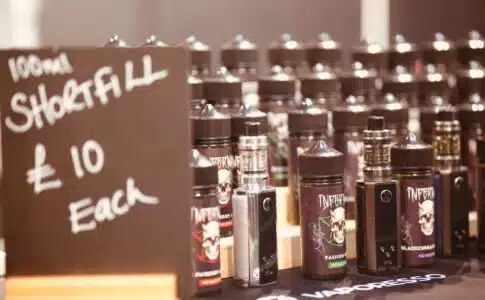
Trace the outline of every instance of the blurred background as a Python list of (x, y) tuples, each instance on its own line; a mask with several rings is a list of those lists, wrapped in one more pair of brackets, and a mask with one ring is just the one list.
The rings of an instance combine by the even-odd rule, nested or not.
[[(434, 32), (441, 31), (451, 40), (466, 38), (469, 30), (474, 29), (485, 34), (485, 1), (479, 0), (285, 0), (125, 0), (0, 0), (0, 47), (32, 47), (56, 45), (101, 45), (115, 32), (130, 43), (136, 45), (152, 32), (163, 41), (174, 44), (179, 43), (192, 33), (214, 49), (216, 54), (223, 43), (238, 33), (242, 33), (263, 49), (283, 32), (289, 32), (298, 41), (313, 41), (319, 32), (326, 31), (347, 50), (363, 37), (386, 46), (392, 36), (401, 32), (410, 42), (421, 42), (431, 40)], [(213, 57), (214, 68), (219, 64), (218, 57)]]

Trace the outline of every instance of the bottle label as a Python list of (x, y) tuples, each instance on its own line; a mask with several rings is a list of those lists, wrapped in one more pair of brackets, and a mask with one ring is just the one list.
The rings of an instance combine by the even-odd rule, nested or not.
[(197, 288), (203, 288), (212, 287), (220, 284), (221, 280), (220, 265), (220, 225), (219, 221), (220, 215), (220, 211), (217, 205), (217, 196), (208, 196), (196, 199), (198, 206), (191, 206), (192, 240), (193, 276), (197, 283)]
[(269, 129), (268, 136), (269, 159), (268, 159), (272, 186), (287, 186), (288, 176), (288, 153), (289, 155), (288, 146), (288, 125), (287, 123), (288, 113), (279, 113), (267, 112)]
[[(363, 178), (364, 158), (363, 153), (364, 145), (360, 135), (354, 134), (338, 134), (334, 136), (334, 148), (344, 154), (345, 166), (344, 180), (345, 186), (345, 194), (348, 201), (352, 203), (346, 206), (353, 209), (353, 202), (355, 201), (356, 191), (356, 180)], [(348, 218), (354, 218), (355, 212), (348, 210), (346, 212)]]
[(403, 252), (403, 257), (405, 265), (410, 266), (417, 266), (429, 264), (434, 261), (435, 253), (435, 233), (434, 229), (435, 217), (434, 205), (435, 193), (431, 177), (427, 179), (400, 179), (400, 185), (402, 198), (401, 205), (401, 231), (402, 243), (401, 248)]
[(318, 277), (321, 276), (338, 275), (346, 272), (346, 265), (347, 263), (345, 237), (346, 239), (345, 205), (344, 184), (333, 184), (335, 185), (317, 186), (301, 186), (301, 221), (302, 243), (302, 267), (305, 275)]
[(232, 220), (232, 191), (234, 170), (234, 160), (230, 146), (226, 147), (214, 148), (202, 148), (198, 149), (200, 153), (210, 159), (218, 168), (218, 195), (221, 216), (220, 221), (221, 233), (221, 237), (227, 237), (232, 236), (233, 227)]
[(300, 206), (299, 193), (298, 163), (298, 156), (305, 152), (308, 148), (314, 144), (316, 139), (320, 137), (314, 136), (309, 136), (308, 138), (302, 139), (294, 137), (290, 137), (289, 143), (290, 149), (289, 164), (288, 168), (289, 176), (288, 175), (289, 182), (289, 186), (292, 198), (292, 207), (290, 208), (291, 216), (289, 221), (295, 224), (299, 224), (300, 211), (299, 206)]

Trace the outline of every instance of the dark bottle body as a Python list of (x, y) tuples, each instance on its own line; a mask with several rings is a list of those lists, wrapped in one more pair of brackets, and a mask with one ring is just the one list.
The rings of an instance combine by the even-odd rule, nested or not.
[(463, 166), (449, 170), (435, 172), (433, 179), (433, 183), (435, 191), (435, 221), (436, 243), (436, 255), (443, 257), (450, 257), (467, 253), (469, 248), (469, 223), (468, 219), (470, 191), (468, 185), (468, 169)]
[(345, 244), (346, 233), (343, 176), (334, 176), (326, 179), (319, 179), (308, 177), (301, 178), (300, 186), (301, 200), (301, 224), (302, 250), (302, 274), (304, 278), (327, 280), (345, 277), (347, 272), (346, 243)]
[(355, 205), (356, 185), (356, 181), (363, 177), (364, 158), (363, 153), (364, 146), (363, 142), (362, 133), (356, 130), (352, 131), (335, 131), (333, 138), (333, 145), (335, 149), (344, 154), (345, 166), (344, 181), (346, 199), (345, 206), (346, 219), (355, 219)]
[(477, 196), (479, 186), (475, 184), (477, 181), (477, 175), (478, 171), (477, 162), (477, 147), (476, 143), (477, 139), (483, 137), (483, 130), (479, 127), (477, 128), (463, 129), (460, 136), (461, 140), (460, 142), (461, 158), (463, 165), (467, 167), (469, 171), (468, 174), (468, 183), (472, 190), (473, 194), (473, 198), (470, 207), (471, 211), (477, 209), (478, 201), (478, 194)]
[(211, 186), (193, 187), (193, 196), (191, 208), (192, 238), (192, 256), (193, 276), (196, 286), (196, 296), (204, 295), (221, 291), (220, 252), (220, 238), (219, 223), (220, 213), (218, 199), (217, 186)]
[(213, 162), (218, 168), (218, 178), (219, 182), (218, 187), (219, 196), (220, 214), (221, 215), (220, 219), (221, 237), (227, 237), (232, 236), (233, 232), (232, 215), (232, 195), (233, 177), (234, 159), (232, 153), (231, 143), (229, 138), (225, 139), (209, 139), (204, 141), (200, 140), (194, 143), (194, 148)]
[(295, 108), (294, 98), (279, 99), (277, 97), (273, 99), (260, 99), (259, 105), (260, 110), (268, 114), (268, 132), (269, 154), (268, 161), (270, 172), (270, 184), (275, 187), (284, 187), (288, 186), (288, 156), (289, 152), (288, 137), (288, 112)]
[(477, 235), (477, 243), (478, 249), (481, 254), (485, 253), (485, 161), (479, 161), (477, 167), (476, 185), (477, 189), (477, 226), (478, 230)]
[(395, 274), (399, 272), (401, 268), (401, 249), (400, 226), (400, 202), (399, 185), (397, 181), (393, 180), (387, 180), (383, 181), (357, 181), (357, 192), (356, 205), (357, 209), (356, 220), (357, 250), (357, 266), (360, 273), (376, 275), (384, 275)]
[(404, 267), (425, 267), (434, 264), (435, 260), (435, 245), (434, 218), (434, 206), (435, 194), (433, 184), (433, 175), (430, 169), (414, 169), (409, 170), (399, 170), (394, 173), (394, 178), (399, 181), (401, 200), (401, 235), (402, 243), (401, 247)]
[(290, 133), (289, 144), (288, 180), (290, 193), (293, 204), (293, 209), (289, 209), (287, 218), (291, 224), (297, 225), (300, 224), (300, 203), (299, 190), (298, 167), (298, 155), (301, 154), (317, 140), (326, 138), (326, 134), (322, 132), (308, 132), (306, 133)]

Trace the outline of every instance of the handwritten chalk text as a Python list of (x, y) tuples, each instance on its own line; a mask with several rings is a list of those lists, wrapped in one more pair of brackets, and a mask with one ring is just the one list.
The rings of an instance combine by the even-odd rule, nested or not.
[(6, 127), (15, 133), (24, 133), (30, 130), (34, 126), (38, 129), (42, 129), (46, 123), (51, 126), (67, 115), (87, 109), (92, 109), (95, 105), (96, 101), (105, 106), (109, 103), (109, 94), (111, 94), (112, 98), (117, 99), (122, 96), (123, 91), (130, 92), (139, 87), (148, 86), (168, 76), (168, 70), (164, 69), (154, 72), (152, 70), (152, 58), (148, 54), (142, 57), (143, 67), (143, 75), (137, 78), (134, 74), (134, 65), (132, 61), (125, 61), (125, 79), (123, 89), (120, 81), (120, 77), (114, 73), (113, 68), (109, 66), (104, 66), (98, 69), (94, 74), (93, 78), (83, 82), (77, 82), (75, 78), (67, 80), (60, 94), (50, 93), (45, 84), (41, 83), (37, 88), (36, 93), (28, 95), (23, 92), (16, 92), (12, 97), (10, 103), (11, 109), (15, 116), (6, 115), (5, 122)]
[(22, 55), (15, 58), (9, 58), (8, 63), (11, 76), (14, 82), (18, 82), (21, 79), (26, 79), (31, 76), (38, 77), (48, 75), (61, 75), (73, 73), (73, 69), (66, 54), (63, 51), (58, 57), (41, 59), (37, 55), (33, 54), (28, 55), (27, 57)]
[[(85, 198), (69, 204), (69, 211), (70, 215), (69, 219), (71, 224), (71, 233), (76, 234), (86, 231), (91, 231), (95, 229), (99, 223), (101, 223), (114, 220), (117, 216), (122, 216), (129, 212), (130, 209), (138, 203), (149, 205), (157, 205), (160, 200), (156, 197), (143, 194), (135, 185), (135, 181), (133, 178), (129, 177), (126, 182), (126, 189), (116, 189), (110, 197), (102, 197), (94, 204), (92, 198)], [(123, 197), (125, 197), (124, 202), (122, 202)]]
[(55, 175), (55, 169), (51, 165), (46, 163), (46, 157), (47, 155), (45, 147), (42, 143), (37, 143), (35, 147), (34, 154), (34, 168), (27, 170), (27, 184), (34, 184), (34, 190), (35, 194), (39, 194), (45, 190), (56, 189), (62, 187), (62, 181), (59, 179), (48, 180), (46, 179), (54, 175)]

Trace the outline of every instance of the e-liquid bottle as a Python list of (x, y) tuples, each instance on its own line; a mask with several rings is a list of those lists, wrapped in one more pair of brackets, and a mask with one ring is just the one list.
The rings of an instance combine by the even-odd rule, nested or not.
[(435, 191), (435, 220), (436, 242), (436, 255), (449, 257), (467, 253), (469, 246), (469, 222), (468, 218), (470, 202), (471, 192), (468, 186), (468, 169), (461, 165), (460, 154), (460, 133), (461, 129), (459, 121), (456, 118), (456, 114), (455, 109), (441, 109), (438, 114), (438, 118), (435, 122), (433, 147), (435, 152), (434, 158), (435, 172), (433, 179)]
[(401, 248), (400, 225), (401, 209), (399, 184), (397, 180), (392, 179), (391, 159), (390, 155), (391, 141), (391, 131), (385, 128), (384, 118), (379, 116), (371, 116), (368, 120), (367, 129), (363, 131), (364, 143), (364, 179), (357, 181), (357, 195), (356, 203), (357, 211), (356, 218), (357, 264), (359, 273), (378, 275), (385, 275), (399, 273), (401, 266)]
[(271, 43), (267, 51), (267, 58), (270, 68), (273, 68), (274, 66), (278, 66), (282, 67), (285, 72), (294, 76), (298, 76), (304, 73), (306, 67), (305, 54), (304, 46), (297, 41), (293, 39), (289, 33), (283, 33), (278, 40)]
[(156, 35), (152, 34), (146, 38), (143, 42), (138, 45), (138, 47), (168, 47), (169, 45), (158, 39)]
[(393, 74), (384, 77), (382, 87), (380, 99), (372, 106), (372, 115), (379, 116), (383, 116), (386, 121), (387, 128), (391, 131), (392, 139), (393, 143), (405, 141), (408, 133), (409, 119), (408, 99), (412, 99), (411, 97), (417, 93), (417, 82), (414, 78), (414, 76), (408, 73), (404, 67), (398, 66)]
[(316, 140), (326, 138), (328, 134), (328, 111), (324, 109), (314, 106), (311, 100), (307, 99), (302, 102), (300, 107), (288, 114), (289, 142), (289, 151), (288, 176), (291, 202), (288, 211), (288, 221), (292, 224), (300, 224), (300, 204), (298, 182), (298, 157), (309, 147), (314, 144)]
[(408, 42), (402, 34), (398, 34), (394, 36), (393, 43), (388, 50), (388, 72), (391, 73), (395, 71), (396, 67), (401, 66), (405, 67), (409, 72), (414, 74), (418, 74), (422, 72), (422, 67), (420, 63), (420, 52), (416, 44)]
[(218, 169), (218, 188), (220, 212), (220, 229), (221, 237), (227, 237), (232, 236), (232, 203), (231, 198), (232, 194), (233, 174), (233, 168), (234, 164), (231, 145), (231, 122), (230, 117), (217, 111), (212, 104), (206, 104), (203, 109), (191, 116), (193, 141), (193, 147), (217, 165)]
[(449, 74), (438, 72), (434, 65), (427, 65), (426, 67), (425, 74), (418, 79), (418, 97), (420, 110), (419, 114), (421, 138), (426, 144), (433, 144), (433, 133), (434, 123), (437, 119), (438, 111), (443, 108), (447, 109), (451, 107), (449, 100), (451, 90), (449, 83)]
[(235, 76), (241, 79), (242, 84), (243, 102), (253, 105), (257, 105), (257, 82), (259, 57), (259, 53), (257, 45), (247, 39), (241, 34), (237, 34), (233, 39), (223, 45), (220, 53), (221, 63), (225, 68)]
[(372, 70), (380, 74), (386, 72), (387, 68), (387, 52), (382, 45), (375, 43), (371, 43), (366, 40), (362, 40), (360, 45), (353, 47), (351, 51), (351, 57), (352, 63), (358, 62), (362, 65), (362, 69), (368, 70)]
[(193, 35), (188, 36), (183, 44), (189, 51), (190, 62), (189, 63), (189, 73), (195, 76), (203, 78), (211, 74), (211, 50), (208, 45), (205, 44), (199, 40)]
[(130, 47), (130, 45), (119, 36), (120, 35), (115, 34), (102, 46), (107, 47), (117, 47), (121, 48)]
[[(462, 129), (461, 136), (461, 158), (463, 165), (467, 166), (469, 171), (468, 182), (473, 191), (474, 199), (477, 199), (477, 189), (475, 175), (476, 177), (476, 166), (477, 162), (476, 155), (476, 140), (485, 135), (484, 131), (485, 117), (485, 102), (483, 98), (485, 90), (485, 69), (476, 62), (472, 61), (470, 64), (469, 69), (460, 71), (457, 77), (457, 86), (459, 97), (459, 103), (457, 104), (458, 118)], [(474, 209), (476, 205), (474, 202), (471, 208)]]
[(228, 115), (232, 115), (238, 112), (243, 103), (242, 98), (242, 85), (241, 80), (230, 73), (225, 67), (221, 67), (213, 77), (205, 77), (203, 83), (204, 97), (208, 103), (211, 103), (220, 112)]
[(345, 191), (345, 210), (347, 219), (355, 219), (355, 207), (356, 181), (363, 178), (364, 154), (363, 132), (366, 127), (367, 121), (371, 114), (371, 108), (367, 105), (357, 101), (356, 96), (348, 96), (343, 104), (334, 107), (332, 115), (333, 133), (333, 147), (344, 155), (345, 167), (344, 179)]
[(475, 30), (473, 30), (468, 33), (468, 39), (461, 40), (456, 43), (457, 57), (459, 63), (461, 68), (465, 69), (469, 68), (470, 61), (475, 61), (482, 65), (485, 65), (485, 40), (479, 32)]
[(203, 81), (200, 79), (192, 75), (188, 75), (188, 82), (191, 88), (191, 93), (190, 106), (192, 113), (194, 113), (202, 109), (206, 102), (204, 98), (203, 87)]
[(434, 34), (434, 38), (432, 41), (426, 42), (421, 45), (423, 64), (426, 65), (430, 64), (436, 66), (438, 73), (453, 73), (456, 68), (456, 48), (454, 43), (446, 38), (443, 34), (438, 32)]
[(423, 267), (431, 265), (435, 262), (435, 254), (434, 207), (435, 193), (433, 185), (433, 164), (434, 154), (432, 146), (419, 141), (415, 135), (410, 133), (405, 141), (391, 147), (391, 161), (394, 180), (395, 179), (399, 181), (401, 200), (401, 211), (400, 222), (401, 238), (402, 262), (404, 267)]
[(300, 83), (300, 88), (302, 99), (310, 99), (314, 104), (326, 109), (328, 109), (340, 102), (340, 82), (336, 74), (332, 72), (330, 68), (325, 67), (321, 64), (315, 64), (311, 73), (299, 77)]
[(234, 192), (233, 198), (234, 208), (234, 278), (236, 284), (246, 287), (257, 287), (276, 283), (278, 275), (277, 247), (276, 190), (268, 184), (267, 154), (268, 150), (267, 136), (260, 131), (260, 124), (256, 122), (248, 122), (246, 126), (246, 134), (240, 137), (239, 149), (241, 158), (240, 173), (240, 185)]
[(342, 66), (342, 50), (339, 43), (333, 40), (331, 36), (325, 32), (321, 32), (318, 36), (316, 41), (309, 43), (305, 46), (306, 59), (308, 66), (312, 69), (318, 64), (320, 64), (327, 68), (329, 68), (332, 72), (337, 74), (341, 72)]
[(269, 129), (268, 130), (269, 155), (270, 181), (271, 185), (277, 187), (286, 187), (288, 183), (288, 122), (287, 124), (288, 113), (295, 108), (295, 78), (289, 74), (285, 73), (281, 67), (276, 66), (272, 68), (272, 74), (269, 76), (263, 76), (258, 79), (258, 85), (259, 107), (261, 111), (267, 113)]
[(301, 225), (302, 259), (302, 274), (304, 278), (325, 280), (345, 277), (347, 270), (346, 243), (346, 230), (343, 175), (344, 171), (344, 159), (343, 154), (331, 148), (322, 140), (317, 140), (310, 148), (299, 156), (299, 172), (300, 182), (299, 186), (301, 198)]
[(196, 288), (196, 296), (204, 295), (210, 293), (221, 291), (220, 250), (220, 211), (218, 197), (218, 170), (216, 165), (212, 163), (209, 159), (201, 155), (195, 148), (192, 152), (192, 156), (190, 165), (193, 173), (193, 197), (191, 205), (191, 218), (192, 230), (191, 234), (192, 240), (192, 256), (193, 276), (195, 280)]
[(481, 138), (482, 139), (477, 140), (477, 160), (478, 160), (476, 181), (477, 191), (477, 243), (478, 249), (481, 254), (485, 253), (485, 139)]
[(341, 88), (342, 98), (345, 99), (350, 96), (355, 96), (359, 102), (364, 103), (368, 105), (373, 104), (376, 100), (378, 96), (377, 83), (377, 74), (375, 70), (371, 70), (363, 69), (361, 62), (356, 62), (352, 64), (353, 72), (343, 73), (340, 78), (341, 84)]
[(245, 135), (247, 122), (260, 122), (260, 129), (261, 133), (266, 135), (268, 132), (268, 124), (267, 115), (259, 110), (255, 107), (249, 104), (244, 104), (236, 114), (231, 117), (232, 145), (232, 152), (234, 159), (233, 187), (233, 190), (239, 186), (240, 178), (240, 164), (239, 145), (239, 141), (240, 137)]

